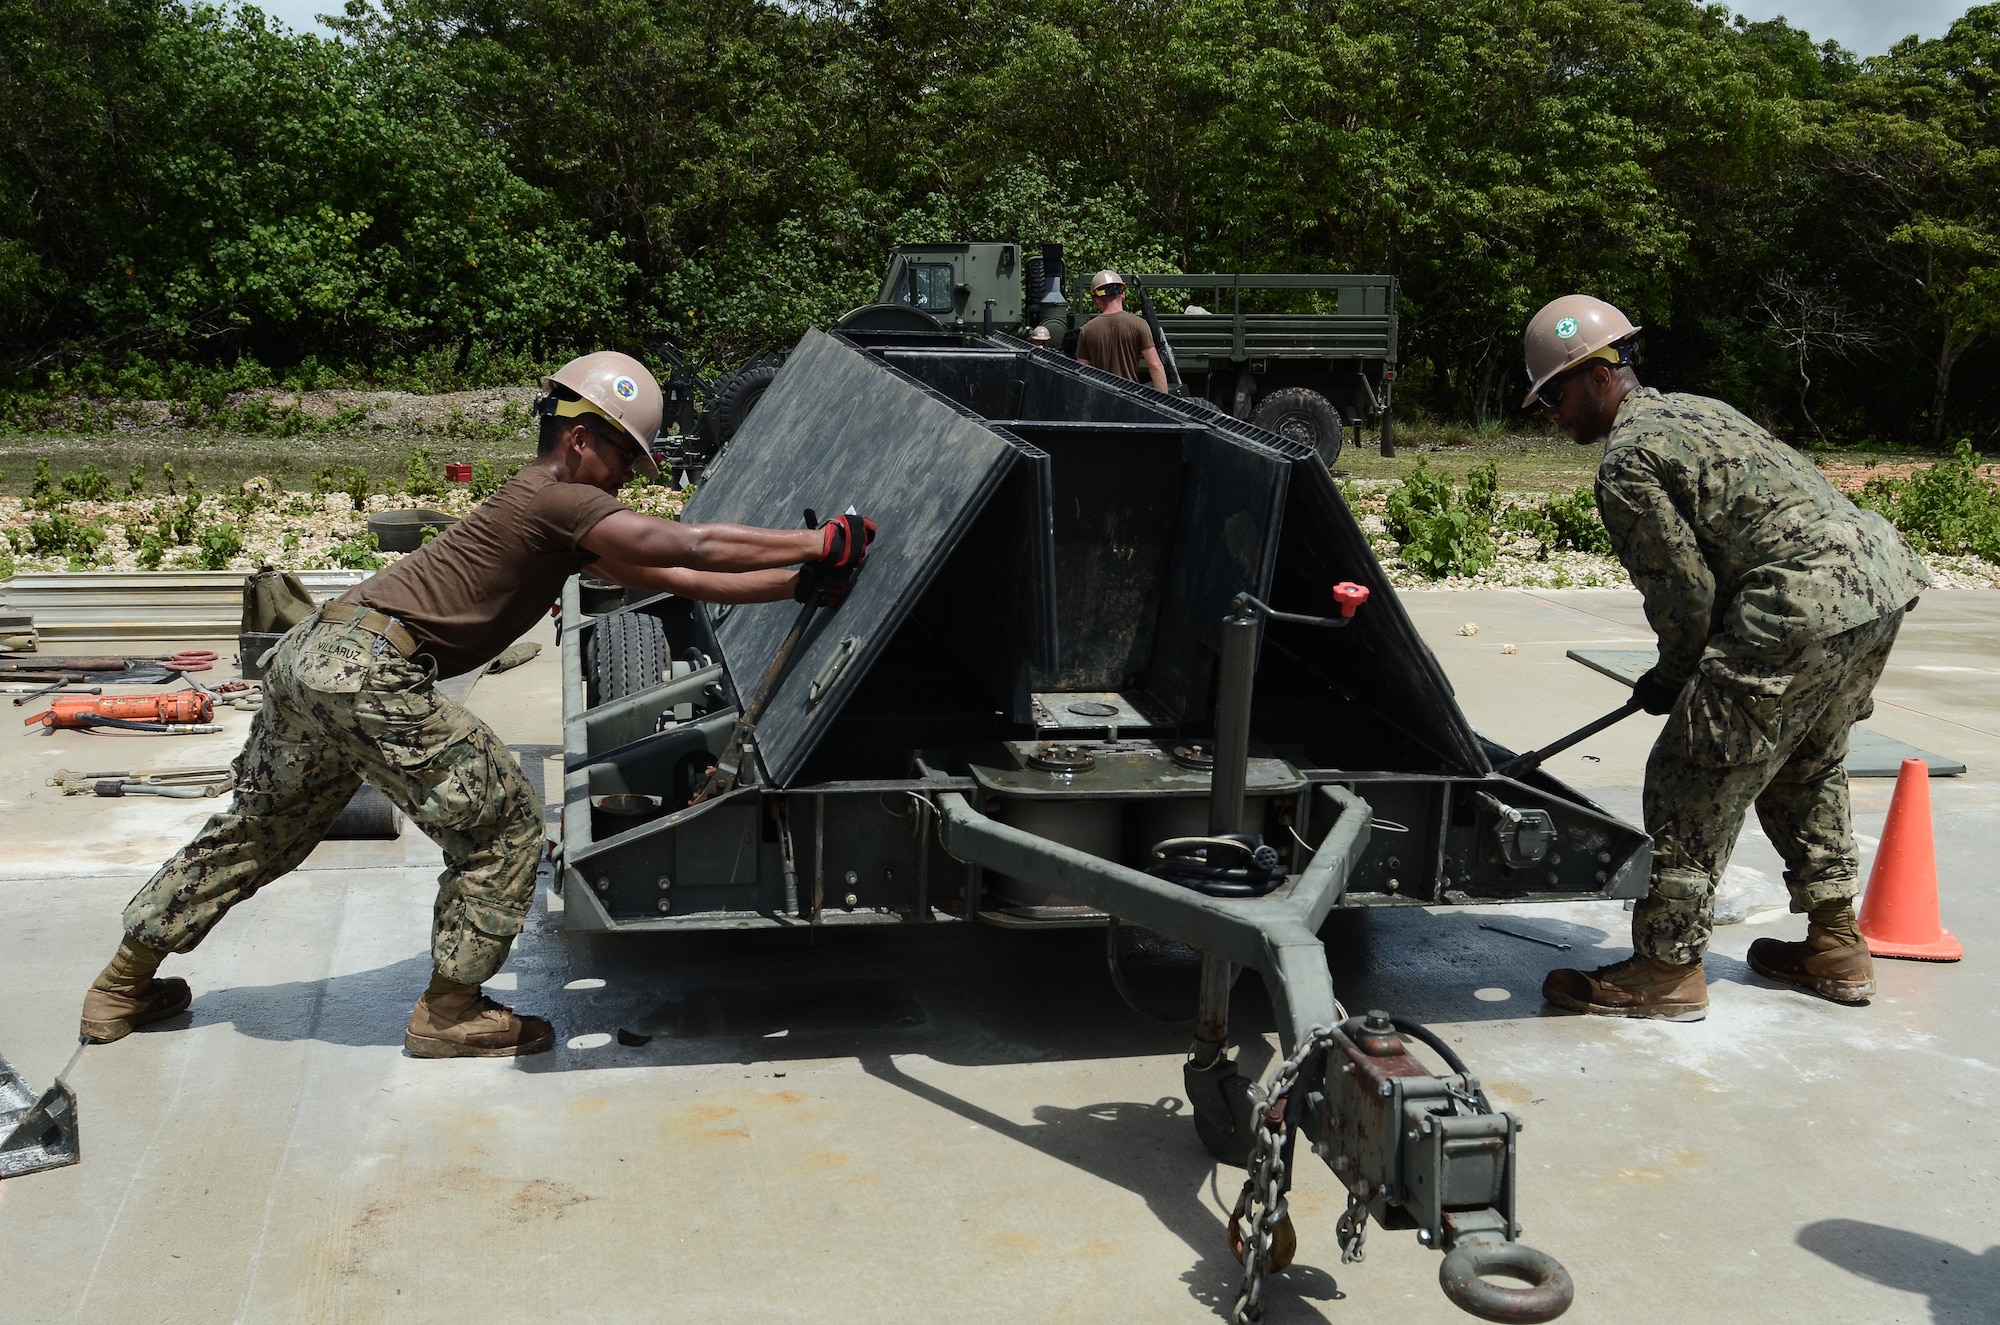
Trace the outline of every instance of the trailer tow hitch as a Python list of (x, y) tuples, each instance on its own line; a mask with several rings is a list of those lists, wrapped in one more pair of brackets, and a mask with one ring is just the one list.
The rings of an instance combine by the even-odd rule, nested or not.
[[(1477, 1082), (1444, 1040), (1417, 1023), (1374, 1011), (1354, 1018), (1339, 1004), (1318, 930), (1338, 900), (1370, 834), (1374, 812), (1357, 790), (1326, 782), (1314, 792), (1315, 813), (1331, 812), (1331, 823), (1303, 869), (1268, 887), (1264, 862), (1241, 834), (1256, 649), (1265, 620), (1338, 630), (1368, 599), (1366, 587), (1342, 583), (1332, 590), (1341, 615), (1328, 618), (1279, 611), (1245, 593), (1222, 622), (1209, 838), (1171, 840), (1156, 847), (1162, 866), (1147, 874), (988, 818), (956, 790), (933, 793), (942, 845), (953, 857), (1099, 907), (1123, 923), (1137, 924), (1201, 950), (1203, 960), (1195, 1042), (1184, 1065), (1184, 1082), (1197, 1133), (1216, 1158), (1248, 1165), (1248, 1176), (1228, 1224), (1229, 1246), (1244, 1268), (1243, 1287), (1229, 1318), (1238, 1325), (1261, 1322), (1266, 1279), (1290, 1263), (1297, 1247), (1287, 1208), (1297, 1138), (1303, 1133), (1349, 1194), (1337, 1231), (1344, 1264), (1361, 1260), (1368, 1222), (1416, 1232), (1419, 1243), (1445, 1253), (1439, 1282), (1452, 1302), (1476, 1316), (1499, 1322), (1545, 1322), (1563, 1314), (1574, 1297), (1572, 1278), (1552, 1257), (1515, 1243), (1515, 1145), (1519, 1120), (1492, 1107)], [(1261, 1087), (1240, 1073), (1228, 1049), (1229, 994), (1235, 967), (1257, 970), (1265, 981), (1288, 1055)], [(1436, 1074), (1408, 1049), (1406, 1035), (1442, 1057), (1448, 1071)], [(1527, 1287), (1501, 1288), (1486, 1276), (1515, 1279)]]
[[(1494, 1112), (1475, 1080), (1454, 1060), (1451, 1074), (1433, 1074), (1408, 1051), (1399, 1030), (1454, 1055), (1421, 1026), (1373, 1010), (1332, 1029), (1316, 1026), (1255, 1094), (1250, 1169), (1228, 1224), (1229, 1248), (1245, 1269), (1242, 1287), (1229, 1318), (1237, 1325), (1255, 1325), (1263, 1319), (1263, 1283), (1290, 1263), (1297, 1245), (1287, 1206), (1296, 1140), (1304, 1131), (1347, 1189), (1347, 1207), (1336, 1229), (1344, 1264), (1361, 1262), (1370, 1217), (1389, 1227), (1415, 1227), (1419, 1242), (1446, 1252), (1439, 1274), (1442, 1291), (1460, 1308), (1483, 1319), (1502, 1322), (1546, 1322), (1562, 1315), (1574, 1299), (1574, 1282), (1556, 1259), (1512, 1240), (1521, 1231), (1513, 1216), (1514, 1140), (1521, 1126), (1510, 1114)], [(1520, 1280), (1524, 1288), (1496, 1286), (1488, 1275)]]

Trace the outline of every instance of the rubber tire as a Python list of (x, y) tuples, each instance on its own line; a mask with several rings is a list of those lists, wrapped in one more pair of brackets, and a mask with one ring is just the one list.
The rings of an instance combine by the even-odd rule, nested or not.
[(1304, 387), (1288, 387), (1273, 391), (1258, 404), (1252, 419), (1254, 424), (1295, 442), (1311, 446), (1330, 468), (1337, 460), (1345, 440), (1345, 424), (1338, 410), (1320, 393)]
[(363, 783), (337, 816), (324, 835), (327, 840), (391, 840), (400, 836), (403, 816), (385, 794), (370, 784)]
[(718, 380), (708, 391), (705, 408), (697, 424), (697, 437), (710, 463), (742, 426), (782, 366), (771, 358), (754, 359)]
[(1234, 1135), (1224, 1132), (1198, 1113), (1193, 1113), (1194, 1128), (1198, 1139), (1206, 1151), (1216, 1160), (1233, 1168), (1241, 1168), (1248, 1164), (1255, 1142), (1254, 1130), (1246, 1124), (1239, 1124)]
[(598, 706), (659, 684), (672, 662), (664, 625), (659, 618), (647, 613), (620, 610), (597, 618), (592, 664), (592, 680)]

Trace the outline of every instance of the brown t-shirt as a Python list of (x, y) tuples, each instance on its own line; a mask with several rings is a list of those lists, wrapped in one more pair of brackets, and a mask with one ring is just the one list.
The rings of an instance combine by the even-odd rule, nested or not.
[(1143, 319), (1131, 313), (1122, 311), (1097, 316), (1083, 326), (1078, 337), (1076, 357), (1098, 368), (1129, 380), (1150, 384), (1152, 379), (1144, 359), (1145, 351), (1154, 347), (1150, 329)]
[(397, 618), (437, 662), (439, 676), (458, 675), (488, 663), (546, 613), (568, 577), (598, 559), (577, 544), (602, 518), (628, 508), (614, 497), (588, 484), (563, 482), (539, 466), (529, 466), (438, 538), (348, 591), (341, 599), (367, 605)]

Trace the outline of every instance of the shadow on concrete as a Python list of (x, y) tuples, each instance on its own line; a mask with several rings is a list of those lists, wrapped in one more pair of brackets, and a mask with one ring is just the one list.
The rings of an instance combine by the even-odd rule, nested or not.
[(412, 1005), (423, 992), (433, 969), (428, 951), (391, 964), (347, 975), (272, 985), (226, 987), (198, 992), (190, 1007), (190, 1021), (177, 1018), (160, 1024), (164, 1030), (225, 1023), (251, 1038), (279, 1041), (310, 1039), (347, 1046), (384, 1046), (401, 1048)]
[(2000, 1309), (2000, 1244), (1976, 1253), (1949, 1242), (1920, 1234), (1856, 1220), (1836, 1219), (1808, 1224), (1797, 1233), (1796, 1243), (1846, 1271), (1886, 1287), (1927, 1296), (1934, 1325), (1989, 1325)]
[[(1037, 1105), (1033, 1124), (1019, 1124), (903, 1072), (890, 1055), (863, 1054), (859, 1062), (869, 1075), (928, 1103), (1139, 1196), (1163, 1226), (1184, 1242), (1199, 1259), (1182, 1276), (1191, 1296), (1220, 1315), (1228, 1314), (1240, 1290), (1242, 1267), (1228, 1253), (1223, 1220), (1201, 1194), (1216, 1174), (1215, 1161), (1198, 1145), (1182, 1099), (1164, 1096), (1154, 1103), (1112, 1102), (1073, 1108)], [(1266, 1321), (1326, 1319), (1309, 1302), (1343, 1297), (1333, 1277), (1317, 1267), (1297, 1264), (1266, 1282)], [(1216, 1196), (1233, 1202), (1234, 1190)]]
[[(959, 1066), (1178, 1054), (1189, 1042), (1189, 1025), (1155, 1022), (1124, 1004), (1109, 979), (1101, 930), (1020, 933), (962, 924), (791, 933), (567, 934), (539, 907), (507, 967), (515, 980), (492, 990), (501, 1000), (554, 1020), (563, 1039), (623, 1031), (647, 1042), (520, 1060), (523, 1071), (567, 1071), (698, 1063), (752, 1063), (884, 1052), (924, 1054)], [(1538, 989), (1549, 968), (1607, 961), (1603, 930), (1550, 916), (1407, 910), (1336, 912), (1322, 932), (1336, 992), (1353, 1011), (1379, 1007), (1428, 1022), (1469, 1023), (1546, 1015)], [(252, 1038), (398, 1047), (411, 1005), (430, 976), (429, 954), (419, 951), (388, 965), (317, 980), (199, 990), (188, 1020), (162, 1026), (228, 1024)], [(1232, 1039), (1260, 1063), (1275, 1017), (1261, 980), (1246, 974), (1232, 998)], [(1195, 967), (1170, 963), (1127, 975), (1153, 1007), (1191, 1007)], [(1567, 953), (1480, 928), (1483, 921), (1573, 946)]]

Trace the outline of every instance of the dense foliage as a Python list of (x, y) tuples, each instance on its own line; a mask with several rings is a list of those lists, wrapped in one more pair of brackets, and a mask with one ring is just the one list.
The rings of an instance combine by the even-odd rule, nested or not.
[(1864, 62), (1778, 22), (1746, 24), (1684, 0), (384, 0), (350, 3), (338, 42), (271, 29), (259, 16), (153, 0), (0, 0), (0, 349), (18, 388), (61, 385), (185, 396), (230, 382), (518, 380), (533, 361), (577, 347), (672, 340), (719, 360), (774, 346), (870, 297), (889, 243), (943, 237), (1065, 242), (1074, 266), (1392, 272), (1403, 282), (1404, 401), (1457, 418), (1504, 418), (1518, 406), (1518, 333), (1529, 311), (1572, 288), (1611, 297), (1646, 325), (1651, 380), (1719, 394), (1804, 439), (1930, 441), (2000, 432), (2000, 130), (1994, 119), (2000, 4), (1972, 8), (1947, 34)]

